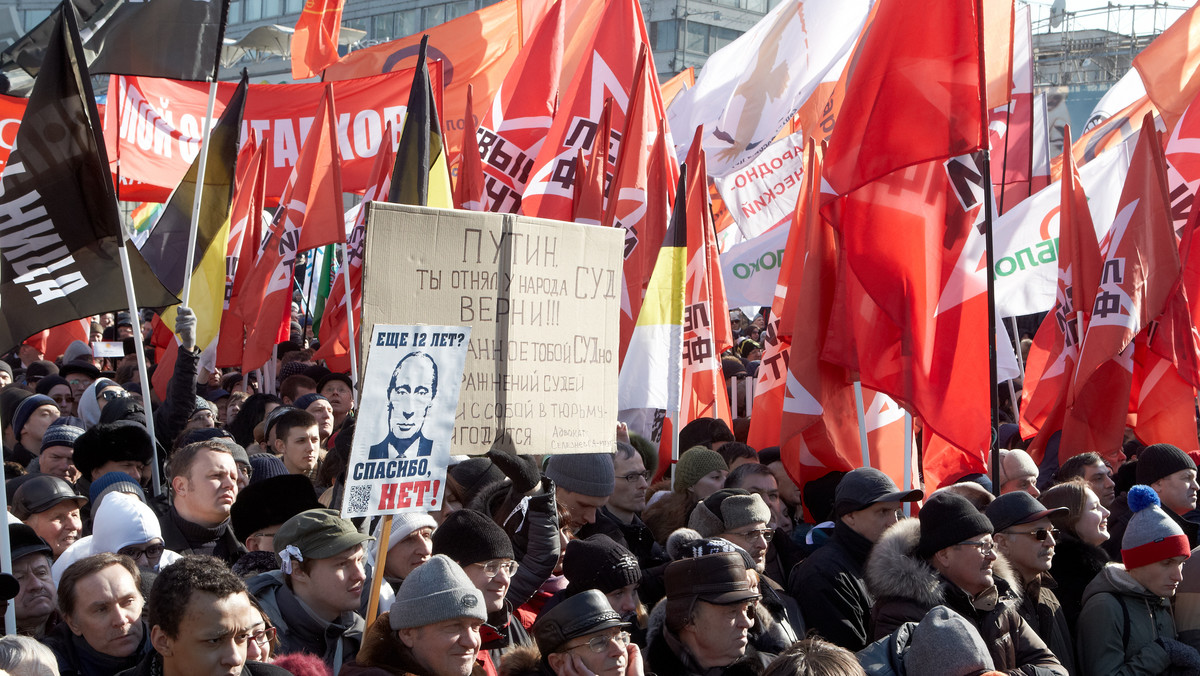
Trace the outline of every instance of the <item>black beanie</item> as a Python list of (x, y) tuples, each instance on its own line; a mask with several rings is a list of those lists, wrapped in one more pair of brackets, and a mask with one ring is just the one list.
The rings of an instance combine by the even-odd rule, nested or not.
[(153, 457), (153, 443), (146, 429), (136, 423), (124, 420), (112, 423), (100, 423), (87, 430), (77, 438), (73, 458), (75, 465), (85, 479), (91, 479), (91, 471), (110, 461), (136, 460), (144, 464), (150, 462)]
[(628, 550), (604, 534), (597, 534), (584, 539), (574, 540), (568, 543), (563, 558), (563, 574), (569, 582), (564, 594), (568, 597), (594, 588), (606, 594), (632, 584), (638, 584), (643, 576), (637, 559)]
[(1183, 451), (1174, 445), (1163, 443), (1146, 446), (1137, 457), (1136, 476), (1137, 483), (1149, 486), (1161, 479), (1182, 470), (1190, 469), (1195, 470), (1197, 464)]
[(434, 531), (432, 539), (432, 554), (444, 554), (464, 568), (468, 565), (500, 558), (515, 559), (512, 543), (503, 529), (487, 516), (470, 509), (462, 509), (449, 515), (439, 527)]
[(955, 493), (944, 491), (933, 494), (921, 509), (918, 516), (920, 524), (920, 537), (917, 549), (917, 555), (922, 558), (929, 558), (942, 549), (975, 538), (980, 535), (993, 533), (993, 527), (988, 518), (980, 512), (965, 498)]

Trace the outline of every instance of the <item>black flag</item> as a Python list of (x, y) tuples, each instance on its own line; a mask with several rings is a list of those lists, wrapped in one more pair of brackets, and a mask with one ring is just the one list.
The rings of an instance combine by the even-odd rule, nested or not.
[[(108, 162), (99, 134), (99, 118), (84, 61), (73, 8), (65, 2), (57, 11), (57, 26), (50, 36), (45, 57), (0, 184), (0, 351), (9, 350), (37, 331), (76, 319), (128, 307), (118, 251), (124, 243)], [(135, 249), (129, 247), (130, 263), (138, 301), (145, 306), (164, 306), (179, 302), (160, 283)]]
[(225, 32), (229, 0), (143, 0), (135, 2), (126, 0), (120, 4), (86, 41), (84, 48), (88, 55), (89, 71), (93, 74), (117, 74), (167, 78), (180, 80), (203, 81), (215, 74)]
[(427, 206), (429, 201), (430, 171), (443, 151), (437, 112), (434, 100), (426, 58), (428, 35), (424, 35), (420, 43), (418, 59), (396, 155), (388, 198), (388, 202), (420, 206)]

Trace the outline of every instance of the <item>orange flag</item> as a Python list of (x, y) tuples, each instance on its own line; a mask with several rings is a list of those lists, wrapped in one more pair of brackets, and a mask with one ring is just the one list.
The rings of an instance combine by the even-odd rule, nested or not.
[(281, 200), (281, 205), (290, 210), (298, 210), (303, 216), (304, 228), (300, 230), (299, 251), (345, 241), (345, 230), (342, 224), (342, 203), (341, 158), (337, 134), (338, 126), (332, 85), (326, 84), (325, 93), (318, 107), (318, 114), (307, 136), (292, 174), (293, 190), (290, 203)]
[[(1028, 450), (1038, 462), (1052, 435), (1062, 429), (1079, 353), (1080, 341), (1086, 330), (1100, 279), (1102, 259), (1085, 193), (1080, 182), (1078, 170), (1070, 153), (1066, 153), (1059, 212), (1060, 229), (1056, 305), (1038, 329), (1026, 363), (1021, 408), (1021, 434), (1026, 438), (1037, 434)], [(1060, 463), (1082, 451), (1059, 444)], [(1064, 146), (1069, 148), (1071, 136), (1069, 127), (1064, 130)]]
[(1194, 6), (1181, 16), (1133, 59), (1133, 63), (1145, 85), (1148, 96), (1161, 113), (1169, 134), (1188, 106), (1200, 91), (1200, 11)]
[(230, 213), (231, 227), (227, 255), (226, 297), (219, 330), (215, 365), (222, 368), (241, 366), (244, 344), (244, 323), (234, 310), (239, 304), (239, 298), (253, 269), (261, 237), (262, 217), (266, 199), (266, 145), (258, 146), (252, 135), (239, 154), (235, 183), (234, 197)]
[[(612, 178), (609, 168), (613, 135), (611, 126), (613, 103), (610, 97), (605, 102), (595, 133), (597, 139), (609, 139), (609, 143), (597, 142), (591, 143), (591, 153), (585, 165), (577, 161), (576, 171), (585, 166), (583, 174), (576, 177), (571, 220), (578, 223), (593, 225), (598, 225), (602, 222), (608, 186)], [(581, 148), (578, 158), (584, 157)]]
[(703, 127), (698, 127), (687, 160), (687, 245), (683, 339), (683, 399), (681, 403), (682, 420), (690, 421), (703, 417), (719, 418), (730, 424), (730, 407), (719, 356), (733, 345), (728, 309), (708, 200), (707, 173), (701, 141)]
[(306, 79), (316, 76), (338, 61), (338, 43), (343, 6), (343, 0), (306, 0), (304, 8), (297, 22), (291, 41), (292, 80)]
[[(1134, 366), (1133, 343), (1135, 336), (1162, 315), (1181, 276), (1182, 270), (1172, 223), (1165, 164), (1155, 133), (1142, 133), (1138, 141), (1110, 233), (1092, 311), (1080, 351), (1060, 447), (1093, 450), (1117, 465), (1129, 402)], [(1154, 129), (1149, 114), (1143, 124), (1144, 132)]]
[[(454, 200), (456, 208), (475, 211), (485, 211), (484, 179), (482, 162), (479, 152), (479, 146), (466, 143), (464, 147), (454, 191)], [(468, 88), (465, 120), (473, 136), (477, 137), (479, 132), (478, 119), (474, 113), (472, 88), (469, 84)]]

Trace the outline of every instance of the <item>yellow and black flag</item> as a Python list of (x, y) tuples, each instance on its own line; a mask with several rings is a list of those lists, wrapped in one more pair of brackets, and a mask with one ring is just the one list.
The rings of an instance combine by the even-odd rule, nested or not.
[(442, 132), (426, 59), (428, 36), (422, 38), (415, 72), (395, 159), (388, 202), (418, 206), (453, 208), (453, 200)]
[[(205, 347), (216, 337), (223, 308), (226, 277), (226, 259), (229, 234), (229, 217), (232, 200), (240, 129), (248, 87), (248, 75), (243, 73), (241, 82), (211, 132), (207, 148), (203, 148), (169, 198), (140, 251), (151, 268), (167, 288), (178, 295), (183, 293), (185, 263), (200, 161), (207, 154), (200, 213), (194, 226), (197, 230), (189, 303), (197, 318), (197, 346)], [(162, 313), (163, 321), (174, 330), (174, 309)]]
[[(128, 308), (118, 250), (125, 242), (100, 129), (100, 122), (82, 51), (75, 12), (71, 3), (63, 3), (56, 12), (56, 23), (3, 177), (0, 181), (0, 351), (7, 351), (40, 330), (91, 315)], [(138, 301), (145, 306), (167, 306), (179, 301), (161, 284), (136, 250), (129, 246), (130, 274)]]

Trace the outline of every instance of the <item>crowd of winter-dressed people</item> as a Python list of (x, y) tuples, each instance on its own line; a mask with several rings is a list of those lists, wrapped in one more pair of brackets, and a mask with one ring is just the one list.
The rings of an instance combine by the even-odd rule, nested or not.
[[(793, 483), (776, 448), (751, 449), (720, 419), (694, 419), (679, 431), (680, 455), (669, 477), (653, 482), (659, 460), (653, 444), (620, 428), (612, 453), (519, 457), (494, 449), (484, 457), (452, 458), (440, 511), (396, 514), (385, 539), (381, 519), (344, 519), (339, 512), (356, 417), (351, 379), (312, 362), (302, 334), (278, 347), (278, 395), (262, 394), (249, 376), (206, 370), (195, 344), (195, 319), (183, 308), (177, 325), (180, 343), (167, 389), (146, 405), (131, 360), (99, 361), (82, 341), (49, 361), (31, 341), (0, 363), (0, 419), (3, 425), (11, 573), (0, 574), (0, 595), (14, 610), (17, 634), (0, 638), (0, 668), (15, 674), (314, 674), (706, 676), (752, 674), (967, 676), (993, 673), (1095, 676), (1113, 674), (1200, 674), (1200, 566), (1188, 559), (1200, 536), (1195, 454), (1164, 444), (1128, 446), (1130, 459), (1115, 471), (1091, 448), (1043, 470), (1020, 448), (1000, 451), (997, 483), (976, 475), (930, 491), (901, 489), (879, 469), (859, 468)], [(137, 341), (135, 321), (124, 315), (97, 318), (96, 338)], [(725, 370), (754, 370), (759, 351), (751, 324)], [(388, 545), (382, 570), (375, 565), (383, 541)]]

